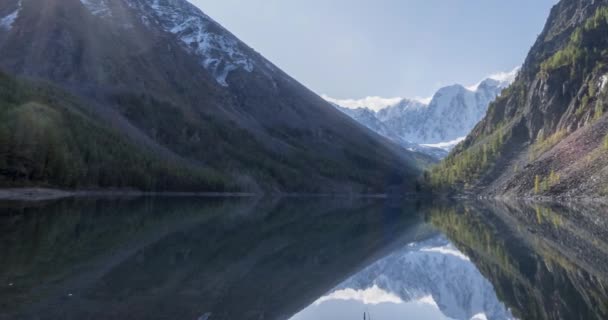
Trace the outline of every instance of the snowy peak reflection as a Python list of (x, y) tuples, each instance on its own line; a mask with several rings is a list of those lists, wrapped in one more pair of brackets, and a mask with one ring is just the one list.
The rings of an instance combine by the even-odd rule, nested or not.
[[(484, 278), (475, 265), (444, 236), (440, 235), (428, 240), (411, 244), (374, 263), (341, 284), (298, 315), (293, 319), (309, 319), (303, 315), (319, 312), (318, 308), (324, 303), (339, 301), (349, 301), (372, 307), (377, 313), (385, 313), (387, 309), (393, 308), (400, 316), (429, 315), (429, 308), (436, 309), (431, 318), (462, 319), (513, 319), (512, 313), (499, 301), (490, 282)], [(389, 305), (406, 304), (408, 310)], [(377, 308), (379, 304), (384, 304), (384, 311)], [(393, 313), (390, 318), (398, 315)]]

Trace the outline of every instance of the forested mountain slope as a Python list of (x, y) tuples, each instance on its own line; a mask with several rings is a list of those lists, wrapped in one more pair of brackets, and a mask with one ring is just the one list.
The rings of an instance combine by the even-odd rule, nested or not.
[(546, 26), (531, 50), (516, 80), (489, 108), (487, 115), (463, 143), (459, 145), (443, 163), (425, 177), (439, 190), (449, 189), (455, 192), (470, 192), (476, 194), (516, 196), (608, 196), (608, 116), (605, 112), (608, 98), (608, 1), (562, 0), (552, 10)]
[[(48, 132), (58, 132), (57, 145), (49, 145), (38, 137), (30, 140), (52, 150), (52, 154), (66, 171), (56, 171), (45, 164), (45, 158), (38, 154), (17, 154), (3, 141), (4, 160), (13, 163), (1, 170), (2, 186), (37, 185), (64, 187), (132, 187), (150, 190), (172, 190), (223, 191), (227, 190), (289, 192), (380, 192), (390, 185), (400, 185), (402, 191), (413, 190), (420, 168), (428, 164), (430, 158), (403, 149), (356, 123), (290, 77), (188, 2), (184, 0), (5, 0), (0, 3), (0, 68), (12, 78), (18, 77), (25, 87), (41, 82), (52, 91), (51, 96), (69, 96), (75, 107), (60, 98), (45, 102), (46, 96), (24, 96), (1, 102), (4, 117), (2, 125), (10, 131), (16, 117), (32, 115), (27, 128), (20, 124), (18, 129), (46, 136)], [(158, 161), (169, 172), (180, 179), (171, 184), (148, 168)], [(203, 172), (205, 183), (200, 183), (193, 172)], [(87, 114), (73, 122), (73, 114)], [(88, 131), (86, 125), (104, 129)], [(116, 154), (113, 148), (119, 148), (122, 153)], [(10, 93), (11, 89), (5, 86), (2, 90)]]

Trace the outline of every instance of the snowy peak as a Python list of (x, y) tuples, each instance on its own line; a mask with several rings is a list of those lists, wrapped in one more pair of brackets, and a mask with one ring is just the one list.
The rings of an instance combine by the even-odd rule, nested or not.
[(403, 99), (398, 103), (394, 105), (388, 107), (377, 112), (377, 115), (380, 120), (385, 121), (400, 115), (401, 114), (411, 112), (419, 112), (424, 109), (428, 107), (428, 103), (423, 103), (419, 101), (411, 100), (407, 99)]
[(407, 100), (402, 98), (383, 98), (374, 96), (372, 97), (367, 97), (360, 99), (335, 99), (330, 97), (326, 95), (321, 95), (325, 100), (333, 104), (338, 105), (344, 108), (351, 109), (358, 109), (362, 108), (377, 112), (383, 109), (400, 104)]
[(474, 85), (466, 87), (459, 84), (455, 84), (440, 88), (431, 98), (405, 98), (401, 97), (389, 98), (374, 96), (365, 97), (360, 99), (336, 99), (324, 94), (322, 97), (327, 101), (345, 108), (352, 109), (365, 108), (375, 112), (380, 112), (389, 108), (398, 108), (403, 110), (405, 106), (410, 106), (414, 108), (418, 108), (430, 105), (437, 94), (444, 95), (454, 95), (461, 93), (465, 90), (476, 92), (479, 90), (497, 89), (495, 88), (503, 89), (509, 86), (515, 79), (521, 67), (515, 67), (512, 71), (493, 74)]
[(248, 48), (233, 35), (195, 6), (185, 0), (80, 0), (83, 5), (95, 16), (108, 19), (116, 16), (113, 11), (126, 6), (133, 10), (133, 15), (139, 18), (142, 24), (148, 28), (157, 27), (163, 31), (174, 35), (186, 50), (199, 58), (201, 66), (211, 73), (218, 83), (223, 86), (228, 87), (227, 79), (230, 73), (236, 70), (244, 70), (251, 73), (255, 65), (254, 58), (248, 54)]
[(456, 84), (454, 85), (448, 86), (441, 88), (436, 92), (431, 101), (429, 105), (436, 105), (444, 103), (449, 103), (449, 101), (453, 99), (459, 95), (464, 95), (467, 90), (461, 85)]
[(494, 84), (499, 87), (504, 88), (508, 87), (510, 84), (514, 82), (522, 67), (519, 66), (508, 72), (502, 72), (494, 74), (489, 76), (484, 80), (474, 85), (466, 88), (472, 91), (477, 91), (481, 84), (488, 83), (488, 82)]
[[(520, 68), (516, 68), (510, 72), (498, 73), (487, 78), (473, 86), (467, 87), (457, 84), (444, 87), (438, 90), (427, 103), (411, 99), (396, 98), (386, 99), (376, 97), (359, 100), (340, 100), (324, 97), (329, 101), (347, 109), (341, 109), (358, 121), (380, 134), (399, 143), (405, 141), (431, 148), (440, 148), (448, 151), (465, 138), (478, 122), (485, 116), (488, 106), (515, 78)], [(377, 118), (372, 120), (368, 113), (364, 118), (358, 113), (348, 112), (344, 110), (357, 108), (366, 109)], [(379, 127), (378, 121), (383, 124), (381, 132), (373, 128)]]

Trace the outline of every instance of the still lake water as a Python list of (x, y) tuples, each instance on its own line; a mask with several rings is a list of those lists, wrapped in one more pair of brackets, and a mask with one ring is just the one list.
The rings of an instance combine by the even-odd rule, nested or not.
[(499, 202), (439, 202), (372, 199), (323, 199), (317, 198), (255, 199), (167, 198), (129, 199), (70, 199), (40, 203), (0, 202), (0, 319), (277, 319), (281, 320), (344, 319), (608, 319), (608, 210), (599, 205)]

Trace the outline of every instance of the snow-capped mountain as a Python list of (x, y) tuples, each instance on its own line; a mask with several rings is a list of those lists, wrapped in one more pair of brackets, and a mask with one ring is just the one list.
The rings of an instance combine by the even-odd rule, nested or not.
[[(400, 136), (385, 123), (378, 118), (377, 113), (367, 108), (358, 108), (352, 109), (343, 107), (339, 105), (332, 103), (335, 107), (360, 123), (369, 129), (395, 142), (407, 150), (418, 152), (432, 156), (434, 158), (441, 159), (448, 155), (448, 150), (439, 146), (417, 144), (409, 141)], [(422, 106), (419, 102), (415, 104)]]
[[(440, 235), (425, 241), (411, 244), (374, 263), (336, 287), (325, 296), (319, 299), (317, 303), (333, 299), (346, 299), (349, 292), (359, 294), (350, 298), (357, 299), (361, 296), (366, 297), (365, 292), (369, 290), (383, 293), (388, 298), (383, 302), (394, 302), (425, 301), (435, 306), (447, 317), (454, 319), (514, 319), (512, 314), (496, 295), (492, 285), (479, 271), (470, 260), (453, 246), (445, 236)], [(380, 297), (375, 293), (374, 298)]]
[[(519, 68), (510, 72), (493, 75), (477, 84), (467, 87), (458, 84), (440, 88), (428, 102), (420, 99), (397, 99), (366, 98), (362, 100), (339, 100), (324, 96), (325, 99), (340, 107), (339, 109), (374, 131), (398, 143), (415, 144), (433, 148), (439, 148), (448, 151), (464, 138), (484, 116), (490, 103), (513, 81)], [(365, 103), (375, 103), (368, 107)]]
[(108, 0), (79, 0), (94, 15), (109, 18), (116, 18), (120, 11), (123, 4), (142, 13), (141, 22), (146, 26), (156, 26), (169, 33), (174, 34), (181, 43), (184, 49), (199, 57), (201, 65), (211, 73), (222, 86), (229, 86), (226, 80), (230, 72), (240, 69), (252, 72), (255, 64), (254, 59), (246, 53), (247, 49), (243, 43), (196, 7), (187, 1), (179, 0), (124, 0), (124, 2)]

